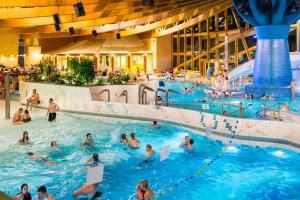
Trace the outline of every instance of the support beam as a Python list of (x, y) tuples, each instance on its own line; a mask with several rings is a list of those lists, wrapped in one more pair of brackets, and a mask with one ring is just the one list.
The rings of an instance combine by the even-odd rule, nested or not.
[(11, 72), (7, 71), (5, 73), (5, 117), (6, 119), (10, 119), (10, 73)]

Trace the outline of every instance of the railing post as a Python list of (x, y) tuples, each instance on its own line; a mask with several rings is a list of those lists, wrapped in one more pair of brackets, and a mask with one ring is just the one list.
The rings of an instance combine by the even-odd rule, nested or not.
[(169, 91), (167, 89), (166, 94), (166, 105), (168, 108), (168, 95)]
[(280, 103), (277, 103), (278, 107), (278, 119), (280, 122)]
[(6, 119), (10, 119), (10, 72), (6, 71), (5, 74), (5, 113)]

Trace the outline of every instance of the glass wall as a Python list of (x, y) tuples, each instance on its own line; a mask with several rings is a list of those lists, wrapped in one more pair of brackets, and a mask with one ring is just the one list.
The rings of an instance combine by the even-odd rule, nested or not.
[[(204, 77), (208, 66), (216, 67), (215, 63), (218, 63), (217, 67), (225, 67), (226, 51), (228, 54), (228, 64), (229, 68), (233, 68), (255, 57), (256, 42), (256, 38), (254, 34), (253, 26), (247, 23), (241, 18), (239, 16), (233, 8), (227, 8), (211, 17), (184, 29), (173, 33), (172, 37), (172, 64), (173, 68), (187, 70), (198, 71)], [(297, 31), (297, 27), (293, 26), (289, 35), (289, 45), (290, 51), (296, 51)], [(227, 46), (225, 40), (225, 36), (229, 37)]]

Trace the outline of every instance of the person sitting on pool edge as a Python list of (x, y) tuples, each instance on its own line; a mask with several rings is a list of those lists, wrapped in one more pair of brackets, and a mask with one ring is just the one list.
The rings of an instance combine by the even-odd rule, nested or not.
[(193, 149), (194, 140), (192, 139), (190, 139), (188, 145), (187, 146), (187, 150), (188, 150), (192, 151)]
[(95, 200), (101, 196), (102, 194), (102, 192), (97, 191), (98, 187), (99, 187), (99, 183), (94, 183), (96, 184), (87, 184), (83, 185), (80, 189), (77, 190), (72, 194), (75, 198), (81, 195), (86, 195), (92, 198), (89, 199), (91, 200)]
[(29, 143), (29, 139), (28, 132), (26, 131), (24, 131), (22, 137), (19, 141), (19, 143), (24, 144), (28, 144)]
[(140, 148), (139, 147), (139, 143), (140, 141), (135, 138), (135, 134), (133, 132), (130, 134), (129, 145), (130, 147), (134, 149)]
[(149, 144), (147, 144), (146, 147), (146, 154), (145, 158), (147, 159), (152, 157), (155, 153), (155, 152), (156, 151), (152, 150), (152, 146)]
[(31, 193), (30, 195), (28, 184), (25, 183), (21, 185), (21, 192), (17, 193), (15, 197), (16, 199), (21, 200), (32, 200)]
[(24, 110), (23, 108), (19, 108), (17, 112), (13, 115), (12, 123), (15, 124), (21, 124), (24, 122), (22, 121), (21, 120), (22, 114)]
[(43, 199), (51, 200), (55, 200), (54, 196), (50, 194), (47, 193), (47, 188), (44, 186), (40, 186), (37, 191), (38, 191), (38, 199), (42, 199), (45, 200)]
[(93, 153), (93, 154), (90, 158), (86, 160), (86, 164), (93, 166), (91, 167), (95, 167), (100, 163), (99, 159), (99, 155), (97, 153)]
[(94, 144), (94, 139), (93, 141), (92, 134), (91, 133), (87, 133), (86, 136), (85, 140), (83, 141), (83, 145), (90, 145)]
[(190, 136), (185, 136), (185, 140), (184, 138), (185, 141), (180, 144), (180, 147), (184, 147), (188, 146), (190, 138), (188, 137)]
[(126, 137), (126, 135), (127, 134), (123, 133), (121, 135), (121, 143), (125, 145), (129, 145), (129, 141)]
[(26, 108), (27, 110), (30, 105), (30, 110), (32, 110), (32, 106), (35, 105), (39, 104), (40, 103), (40, 99), (39, 95), (36, 90), (37, 89), (33, 89), (33, 92), (31, 97), (27, 99), (27, 106)]
[(138, 191), (137, 198), (139, 200), (150, 200), (154, 197), (154, 193), (150, 187), (149, 189), (148, 182), (147, 180), (141, 180), (143, 181), (139, 181), (141, 182), (137, 184), (136, 189)]
[(25, 123), (31, 121), (31, 117), (28, 110), (25, 110), (23, 115), (21, 117), (21, 121)]

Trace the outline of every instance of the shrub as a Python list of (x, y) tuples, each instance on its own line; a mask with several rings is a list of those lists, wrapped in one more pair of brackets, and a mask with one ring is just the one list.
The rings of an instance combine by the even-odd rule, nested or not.
[(97, 80), (96, 85), (97, 85), (99, 86), (104, 85), (104, 80), (101, 78)]
[(96, 75), (96, 73), (94, 69), (94, 65), (93, 61), (87, 59), (83, 59), (79, 64), (78, 73), (79, 77), (80, 77), (84, 80), (86, 84), (92, 83), (95, 79)]

